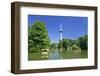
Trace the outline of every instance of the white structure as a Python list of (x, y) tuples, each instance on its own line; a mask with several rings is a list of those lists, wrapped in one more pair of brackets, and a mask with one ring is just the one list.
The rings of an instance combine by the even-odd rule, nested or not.
[(62, 35), (63, 29), (62, 28), (62, 24), (60, 24), (60, 31), (59, 29), (60, 35), (60, 39), (62, 42)]

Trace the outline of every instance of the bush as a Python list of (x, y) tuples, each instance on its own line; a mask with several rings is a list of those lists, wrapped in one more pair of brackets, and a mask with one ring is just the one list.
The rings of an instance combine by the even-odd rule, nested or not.
[(71, 51), (72, 49), (71, 45), (70, 47), (69, 45), (67, 48), (68, 51)]
[(72, 44), (72, 50), (81, 50), (78, 46), (74, 44), (73, 46)]

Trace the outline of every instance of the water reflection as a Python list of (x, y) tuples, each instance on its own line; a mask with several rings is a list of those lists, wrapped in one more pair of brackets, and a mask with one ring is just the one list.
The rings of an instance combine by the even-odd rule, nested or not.
[(82, 52), (77, 52), (77, 50), (67, 51), (69, 50), (63, 50), (61, 51), (57, 49), (53, 50), (50, 50), (48, 54), (48, 59), (52, 60), (55, 59), (69, 59), (82, 58), (87, 58), (88, 56), (87, 57), (88, 53), (87, 55), (87, 50), (82, 50)]
[(58, 50), (56, 48), (55, 50), (51, 50), (49, 53), (49, 58), (47, 59), (60, 59), (60, 55)]
[(67, 51), (69, 50), (64, 50), (60, 51), (59, 49), (55, 49), (51, 50), (42, 52), (37, 52), (29, 53), (28, 57), (29, 55), (28, 59), (29, 58), (28, 60), (50, 60), (63, 59), (71, 59), (84, 58), (88, 58), (88, 51), (86, 50), (82, 50), (81, 52), (77, 52), (77, 50), (73, 50), (69, 51), (71, 50)]

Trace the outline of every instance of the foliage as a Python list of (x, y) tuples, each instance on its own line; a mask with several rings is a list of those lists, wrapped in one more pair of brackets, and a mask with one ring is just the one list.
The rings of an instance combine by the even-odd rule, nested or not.
[(50, 40), (48, 35), (48, 31), (47, 31), (45, 23), (38, 21), (37, 21), (31, 26), (29, 26), (28, 33), (28, 50), (32, 49), (30, 48), (36, 49), (40, 49), (38, 50), (49, 48), (50, 46)]
[(68, 46), (67, 49), (68, 51), (72, 51), (72, 47), (70, 46)]
[(62, 48), (68, 50), (69, 49), (78, 49), (87, 50), (88, 46), (88, 40), (87, 35), (83, 35), (85, 36), (82, 36), (75, 40), (67, 39), (65, 38), (61, 41), (59, 41), (58, 48), (61, 48), (61, 44), (62, 46)]
[(73, 44), (75, 45), (72, 45), (72, 50), (80, 50), (80, 49), (77, 45)]
[(58, 44), (53, 42), (50, 46), (51, 49), (56, 49)]
[(67, 49), (70, 44), (68, 39), (63, 39), (62, 42), (63, 48), (66, 49)]
[(62, 41), (60, 40), (59, 39), (58, 48), (59, 50), (62, 46), (60, 45), (62, 45)]
[(79, 43), (79, 47), (84, 50), (88, 48), (88, 37), (89, 36), (85, 35), (83, 36), (78, 39)]

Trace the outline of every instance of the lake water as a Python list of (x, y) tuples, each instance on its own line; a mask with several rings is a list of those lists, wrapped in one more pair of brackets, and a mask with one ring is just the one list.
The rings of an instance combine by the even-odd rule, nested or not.
[(88, 52), (85, 50), (80, 51), (82, 52), (76, 52), (76, 50), (69, 51), (65, 50), (60, 51), (57, 49), (53, 50), (49, 50), (49, 52), (44, 52), (43, 56), (41, 53), (42, 52), (33, 52), (28, 54), (28, 60), (50, 60), (63, 59), (73, 59), (86, 58), (88, 57)]

